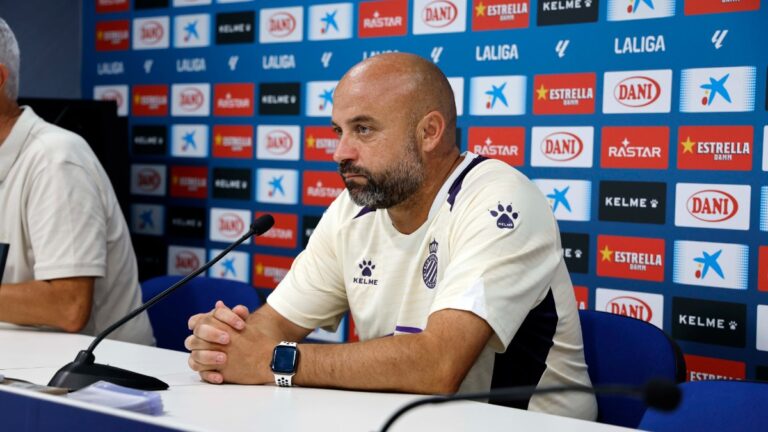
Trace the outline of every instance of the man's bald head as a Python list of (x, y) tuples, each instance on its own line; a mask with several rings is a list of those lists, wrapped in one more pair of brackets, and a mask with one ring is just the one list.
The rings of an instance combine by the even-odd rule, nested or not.
[(445, 138), (447, 142), (455, 143), (456, 109), (453, 91), (445, 75), (435, 64), (417, 55), (405, 53), (385, 53), (367, 59), (352, 67), (340, 80), (337, 89), (353, 87), (368, 92), (370, 97), (392, 104), (393, 109), (404, 110), (414, 125), (429, 112), (437, 111), (444, 117), (446, 124)]

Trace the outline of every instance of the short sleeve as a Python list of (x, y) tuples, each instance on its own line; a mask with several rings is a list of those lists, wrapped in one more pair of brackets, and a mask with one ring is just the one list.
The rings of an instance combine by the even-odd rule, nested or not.
[(473, 178), (457, 198), (451, 219), (449, 263), (429, 313), (444, 309), (457, 309), (471, 311), (487, 322), (495, 332), (491, 347), (500, 352), (505, 350), (529, 312), (546, 294), (551, 279), (561, 259), (557, 227), (549, 205), (536, 186), (522, 175), (508, 171), (491, 170)]
[(335, 331), (343, 315), (349, 308), (341, 273), (341, 266), (338, 259), (336, 229), (339, 225), (337, 213), (338, 198), (324, 214), (311, 236), (306, 249), (297, 256), (285, 277), (268, 298), (268, 303), (281, 315), (295, 324), (308, 329), (312, 329), (320, 327)]

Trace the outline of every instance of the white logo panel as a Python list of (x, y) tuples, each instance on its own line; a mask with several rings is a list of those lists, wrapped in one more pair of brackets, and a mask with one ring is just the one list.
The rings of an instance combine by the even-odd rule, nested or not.
[(212, 0), (173, 0), (173, 6), (176, 7), (199, 6), (202, 5), (210, 5), (212, 2)]
[(590, 181), (578, 180), (544, 179), (535, 179), (534, 182), (539, 188), (548, 200), (553, 210), (554, 215), (558, 220), (575, 221), (589, 221), (591, 217), (591, 190), (592, 186)]
[(303, 40), (303, 7), (297, 6), (298, 7), (276, 8), (270, 8), (260, 9), (259, 43), (266, 43), (299, 42)]
[(306, 104), (306, 115), (312, 117), (331, 117), (333, 105), (333, 94), (339, 81), (311, 81), (307, 83)]
[(608, 0), (607, 13), (607, 21), (618, 21), (648, 19), (670, 17), (675, 15), (675, 0), (653, 0), (649, 1), (645, 0), (632, 2), (625, 0)]
[(128, 85), (98, 85), (94, 87), (93, 95), (94, 100), (114, 100), (117, 105), (117, 116), (128, 116), (129, 110)]
[[(249, 253), (237, 251), (231, 251), (218, 262), (211, 267), (208, 272), (209, 277), (216, 278), (240, 281), (248, 284), (250, 280), (249, 269), (250, 258)], [(214, 258), (224, 250), (214, 249), (209, 252), (209, 260)]]
[(617, 290), (597, 287), (596, 291), (595, 300), (595, 310), (602, 311), (643, 320), (663, 329), (664, 303), (664, 298), (662, 295), (639, 292)]
[(590, 127), (533, 127), (531, 141), (531, 166), (556, 167), (575, 167), (588, 168), (593, 166), (594, 128)]
[(756, 83), (756, 67), (721, 67), (712, 68), (682, 69), (681, 74), (681, 84), (680, 111), (693, 113), (716, 112), (745, 112), (754, 110)]
[(734, 244), (686, 241), (674, 241), (674, 258), (673, 279), (674, 283), (722, 288), (738, 289), (747, 290), (749, 251), (748, 245)]
[(205, 263), (205, 249), (196, 247), (176, 246), (172, 245), (168, 247), (167, 275), (188, 275)]
[(210, 116), (210, 84), (206, 83), (191, 83), (189, 84), (172, 84), (171, 88), (172, 92), (172, 98), (171, 115), (180, 117), (189, 116)]
[(131, 181), (130, 190), (131, 194), (137, 195), (164, 196), (166, 192), (167, 167), (165, 165), (133, 164), (131, 167)]
[(132, 32), (132, 46), (134, 50), (165, 49), (169, 47), (169, 34), (170, 22), (168, 16), (155, 16), (157, 17), (137, 18), (133, 19)]
[(451, 78), (447, 78), (453, 92), (456, 106), (457, 116), (463, 116), (464, 94), (464, 77), (453, 77)]
[(171, 155), (175, 157), (188, 157), (203, 158), (208, 156), (209, 150), (209, 134), (207, 125), (199, 124), (179, 124), (172, 125), (171, 134), (172, 138)]
[(153, 235), (160, 236), (164, 234), (164, 207), (161, 205), (145, 204), (131, 204), (131, 231), (137, 234), (148, 235)]
[(768, 305), (757, 305), (757, 324), (756, 339), (756, 349), (763, 351), (768, 351)]
[(678, 183), (676, 187), (675, 208), (675, 226), (745, 230), (749, 230), (750, 220), (750, 195), (751, 187), (746, 185)]
[(466, 0), (414, 0), (412, 17), (413, 23), (413, 35), (419, 35), (424, 34), (447, 33), (463, 32), (466, 30), (467, 12), (467, 7)]
[(295, 161), (299, 160), (301, 143), (300, 138), (300, 126), (259, 125), (257, 128), (257, 159), (264, 160), (290, 160)]
[(179, 48), (206, 47), (210, 45), (210, 14), (196, 14), (194, 15), (182, 15), (174, 17), (174, 47)]
[(762, 186), (761, 189), (760, 217), (760, 231), (768, 231), (768, 186)]
[(768, 171), (768, 125), (766, 125), (765, 127), (764, 125), (763, 144), (763, 153), (762, 170), (764, 171)]
[[(238, 239), (249, 230), (251, 222), (251, 210), (219, 208), (210, 208), (210, 223), (209, 236), (211, 241), (218, 241), (230, 243)], [(247, 244), (250, 243), (250, 238), (243, 243)]]
[(669, 68), (662, 70), (627, 71), (613, 72), (605, 72), (604, 76), (603, 97), (603, 113), (609, 114), (620, 113), (669, 113), (671, 109), (672, 72)]
[(298, 173), (296, 170), (276, 169), (265, 169), (257, 169), (257, 194), (256, 201), (263, 203), (288, 204), (298, 204)]
[(525, 98), (527, 77), (516, 75), (514, 76), (490, 76), (474, 77), (470, 79), (470, 115), (523, 115), (526, 111)]
[(309, 7), (309, 24), (308, 39), (313, 41), (318, 40), (329, 40), (350, 39), (352, 36), (352, 25), (353, 7), (352, 3), (335, 3), (318, 5)]

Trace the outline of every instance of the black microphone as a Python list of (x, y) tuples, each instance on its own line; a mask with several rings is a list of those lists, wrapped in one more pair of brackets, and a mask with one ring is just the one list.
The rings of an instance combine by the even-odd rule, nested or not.
[(534, 386), (525, 386), (495, 389), (485, 392), (435, 396), (422, 398), (405, 405), (389, 417), (380, 432), (386, 432), (396, 420), (408, 411), (419, 406), (462, 400), (483, 400), (487, 399), (502, 400), (518, 400), (530, 397), (535, 394), (541, 394), (567, 392), (579, 392), (597, 394), (607, 394), (636, 397), (641, 397), (647, 406), (664, 411), (672, 411), (678, 406), (681, 399), (681, 392), (674, 382), (661, 379), (654, 379), (641, 386), (621, 385), (613, 385), (593, 387), (577, 385), (568, 385), (538, 388)]
[(67, 364), (58, 371), (49, 382), (48, 386), (67, 388), (71, 391), (79, 389), (101, 380), (128, 387), (144, 390), (164, 390), (169, 387), (166, 383), (156, 378), (107, 365), (96, 364), (93, 352), (97, 345), (108, 335), (131, 319), (160, 301), (190, 280), (208, 269), (236, 247), (252, 236), (258, 236), (269, 230), (274, 225), (274, 219), (270, 214), (265, 214), (254, 220), (248, 231), (214, 258), (193, 272), (129, 313), (96, 336), (94, 340), (87, 349), (79, 352), (73, 362)]

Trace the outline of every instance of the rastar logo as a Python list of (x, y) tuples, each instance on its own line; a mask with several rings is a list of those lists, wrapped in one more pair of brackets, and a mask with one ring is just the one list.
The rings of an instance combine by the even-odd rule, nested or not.
[(344, 182), (336, 172), (316, 171), (303, 171), (303, 186), (304, 184), (303, 199), (303, 204), (308, 205), (329, 206), (345, 189)]
[(364, 2), (359, 4), (358, 35), (361, 38), (393, 36), (403, 36), (407, 34), (408, 22), (408, 4), (407, 0), (382, 1)]
[(525, 158), (525, 128), (521, 127), (470, 127), (468, 131), (468, 149), (472, 152), (483, 156), (501, 160), (512, 166), (523, 166)]
[(686, 377), (687, 381), (722, 380), (744, 380), (746, 377), (746, 366), (744, 362), (719, 359), (715, 358), (686, 354), (684, 357), (687, 371)]
[(617, 127), (607, 126), (602, 128), (601, 155), (601, 168), (665, 169), (668, 167), (669, 151), (669, 128), (665, 126), (631, 127)]
[(760, 6), (760, 0), (684, 0), (684, 15), (711, 14), (759, 10)]
[(189, 198), (198, 198), (202, 199), (207, 198), (208, 186), (208, 167), (178, 166), (172, 166), (170, 170), (171, 174), (170, 194), (172, 197)]
[(253, 116), (254, 112), (254, 83), (240, 83), (238, 84), (214, 84), (214, 115), (221, 116)]
[(722, 190), (711, 189), (697, 192), (689, 197), (686, 203), (686, 208), (690, 215), (704, 222), (720, 222), (725, 221), (735, 216), (739, 209), (739, 204), (734, 196)]
[(602, 311), (646, 321), (660, 328), (663, 328), (663, 322), (664, 298), (662, 295), (639, 292), (616, 290), (603, 288), (597, 288), (595, 299), (595, 310)]
[(331, 126), (307, 126), (304, 130), (304, 158), (308, 161), (333, 161), (333, 155), (339, 142), (339, 138)]
[(213, 128), (213, 139), (214, 143), (213, 152), (214, 157), (249, 159), (253, 159), (253, 127), (249, 125), (215, 125)]
[(597, 275), (601, 276), (656, 281), (661, 283), (664, 279), (664, 240), (660, 239), (598, 235), (598, 243)]
[(168, 89), (167, 85), (135, 85), (132, 89), (133, 93), (132, 102), (132, 113), (136, 116), (166, 116), (168, 112)]
[(623, 105), (630, 107), (642, 107), (647, 106), (655, 102), (660, 97), (661, 91), (661, 87), (658, 82), (648, 77), (638, 76), (634, 76), (625, 79), (619, 82), (614, 89), (614, 98)]
[(678, 130), (678, 169), (705, 170), (731, 170), (748, 171), (752, 169), (753, 126), (681, 126)]
[(128, 20), (118, 20), (114, 21), (100, 21), (96, 23), (96, 51), (110, 51), (127, 50), (129, 47), (129, 28), (130, 24)]
[(527, 28), (529, 25), (529, 0), (519, 0), (515, 1), (507, 0), (473, 0), (472, 28), (473, 31), (496, 30), (512, 29), (517, 28)]
[(592, 73), (582, 73), (578, 74), (535, 75), (534, 80), (534, 95), (533, 108), (534, 114), (589, 114), (594, 113), (594, 103), (596, 80), (596, 75)]
[[(278, 213), (269, 213), (275, 218), (275, 223), (273, 227), (265, 233), (255, 239), (255, 244), (261, 246), (266, 246), (293, 249), (297, 247), (298, 216), (294, 214)], [(264, 213), (256, 213), (256, 218), (260, 217)]]
[(421, 14), (422, 22), (431, 27), (439, 28), (446, 27), (453, 23), (456, 19), (458, 15), (458, 10), (455, 4), (447, 0), (436, 0), (429, 3), (422, 9)]
[(293, 258), (270, 255), (253, 254), (253, 285), (260, 288), (275, 289), (287, 274), (293, 262)]

